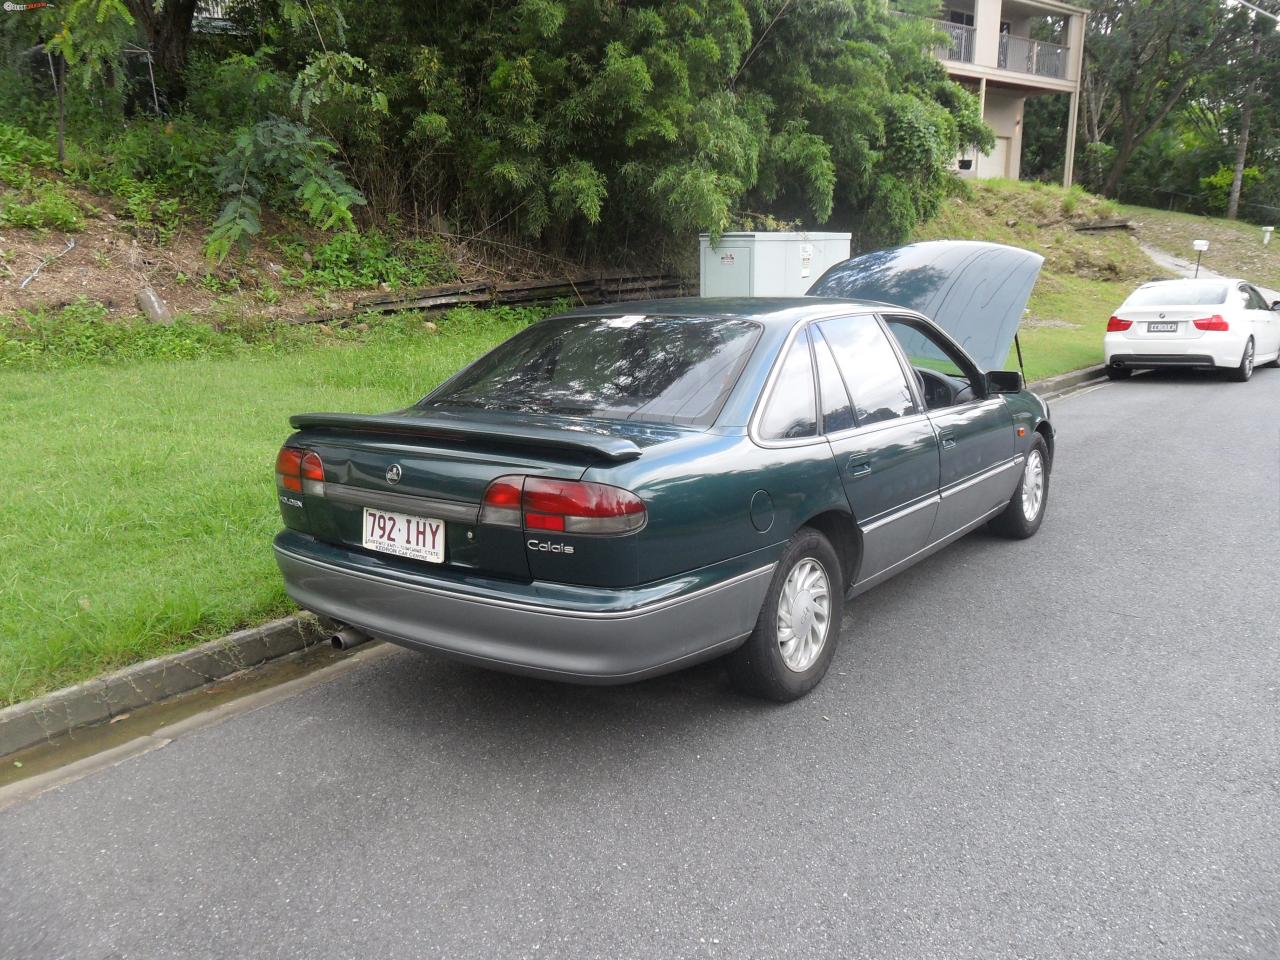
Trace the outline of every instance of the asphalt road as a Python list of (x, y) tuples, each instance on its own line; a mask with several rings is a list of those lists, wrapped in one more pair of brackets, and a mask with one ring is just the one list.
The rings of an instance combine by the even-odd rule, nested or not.
[(332, 958), (503, 957), (1245, 958), (1280, 957), (1280, 369), (1262, 369), (1247, 386), (1190, 376), (1136, 378), (1057, 402), (1060, 442), (1048, 517), (1037, 538), (1016, 544), (978, 533), (853, 603), (832, 674), (806, 701), (778, 708), (734, 696), (715, 665), (631, 687), (590, 689), (505, 677), (399, 651), (285, 701), (237, 717), (0, 813), (0, 956), (7, 958)]

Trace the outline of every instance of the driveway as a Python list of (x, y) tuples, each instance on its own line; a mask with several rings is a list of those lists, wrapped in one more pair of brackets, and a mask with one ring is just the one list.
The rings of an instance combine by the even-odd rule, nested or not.
[(626, 688), (577, 688), (502, 676), (398, 651), (308, 690), (0, 812), (0, 956), (11, 958), (498, 958), (513, 957), (1236, 958), (1280, 956), (1280, 370), (1264, 369), (1243, 386), (1192, 375), (1140, 377), (1055, 402), (1060, 439), (1048, 518), (1036, 539), (1013, 544), (978, 533), (853, 603), (833, 671), (812, 697), (785, 707), (735, 697), (715, 665)]

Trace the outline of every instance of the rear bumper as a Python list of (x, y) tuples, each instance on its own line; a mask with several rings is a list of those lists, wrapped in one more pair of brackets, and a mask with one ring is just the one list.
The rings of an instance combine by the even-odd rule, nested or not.
[(1104, 352), (1106, 365), (1130, 369), (1149, 369), (1174, 367), (1206, 369), (1216, 367), (1238, 367), (1243, 355), (1246, 338), (1232, 332), (1224, 334), (1207, 334), (1198, 338), (1176, 339), (1167, 338), (1135, 339), (1118, 332), (1104, 335)]
[(300, 606), (356, 627), (376, 638), (505, 671), (586, 683), (624, 683), (677, 669), (731, 650), (752, 631), (774, 570), (772, 562), (736, 572), (727, 568), (717, 580), (697, 573), (637, 588), (607, 589), (514, 583), (449, 573), (404, 572), (378, 559), (285, 530), (275, 538), (274, 550), (288, 593)]

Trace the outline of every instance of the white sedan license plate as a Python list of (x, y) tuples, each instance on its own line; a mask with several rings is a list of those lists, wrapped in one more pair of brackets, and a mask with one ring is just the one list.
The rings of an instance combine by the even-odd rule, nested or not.
[(445, 538), (445, 524), (441, 520), (414, 516), (368, 508), (364, 508), (362, 539), (364, 548), (396, 555), (441, 564), (444, 560)]
[(1170, 333), (1177, 332), (1180, 325), (1176, 322), (1148, 322), (1147, 329), (1149, 333)]

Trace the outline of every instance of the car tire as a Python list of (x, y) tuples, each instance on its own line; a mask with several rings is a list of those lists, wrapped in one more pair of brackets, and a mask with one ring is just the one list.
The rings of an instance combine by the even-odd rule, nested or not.
[(1255, 345), (1252, 336), (1246, 344), (1239, 366), (1230, 370), (1228, 374), (1229, 379), (1236, 382), (1246, 382), (1250, 380), (1253, 370)]
[(1050, 486), (1050, 471), (1047, 445), (1043, 437), (1037, 433), (1027, 454), (1017, 487), (1004, 511), (989, 522), (989, 528), (999, 535), (1012, 539), (1025, 539), (1034, 535), (1040, 527), (1046, 511)]
[(1108, 365), (1106, 368), (1106, 374), (1109, 380), (1115, 381), (1129, 379), (1133, 373), (1132, 369)]
[(778, 563), (752, 635), (725, 660), (731, 682), (740, 692), (779, 702), (794, 701), (811, 691), (826, 674), (837, 647), (843, 611), (844, 591), (841, 564), (828, 539), (814, 528), (803, 527), (787, 546)]

